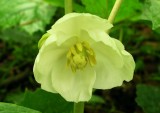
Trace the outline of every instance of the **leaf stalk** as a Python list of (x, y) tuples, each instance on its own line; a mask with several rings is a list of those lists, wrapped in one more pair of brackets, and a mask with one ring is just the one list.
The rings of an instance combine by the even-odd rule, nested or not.
[(65, 0), (65, 14), (71, 13), (72, 11), (72, 0)]

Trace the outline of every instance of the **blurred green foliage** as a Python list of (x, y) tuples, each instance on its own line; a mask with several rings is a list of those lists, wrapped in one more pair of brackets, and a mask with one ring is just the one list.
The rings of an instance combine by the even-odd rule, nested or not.
[(146, 113), (159, 113), (160, 111), (160, 87), (153, 86), (143, 85), (137, 85), (137, 96), (136, 100), (139, 106), (140, 105), (142, 107), (145, 112)]
[(146, 20), (152, 21), (152, 25), (154, 25), (152, 27), (154, 30), (160, 28), (160, 20), (159, 22), (160, 17), (159, 12), (160, 14), (160, 1), (158, 0), (146, 0), (146, 1), (143, 8), (143, 13), (142, 18)]
[(1, 0), (0, 3), (1, 6), (0, 11), (1, 16), (0, 21), (0, 26), (2, 29), (5, 28), (18, 27), (25, 30), (27, 32), (31, 34), (39, 30), (44, 31), (45, 25), (49, 23), (51, 18), (54, 14), (56, 10), (56, 8), (54, 7), (52, 7), (42, 0), (34, 0), (30, 1), (26, 0), (8, 0), (10, 1), (5, 0)]
[(39, 89), (38, 89), (34, 92), (26, 91), (24, 97), (24, 98), (19, 104), (19, 105), (33, 109), (40, 111), (43, 113), (71, 113), (73, 109), (73, 103), (70, 103), (64, 100), (60, 95), (47, 92), (43, 90)]
[[(64, 113), (66, 107), (69, 110), (65, 112), (68, 113), (72, 110), (72, 103), (67, 103), (58, 95), (49, 93), (39, 89), (31, 92), (40, 86), (34, 80), (32, 71), (34, 60), (38, 52), (38, 48), (37, 45), (40, 38), (54, 23), (59, 18), (64, 15), (64, 0), (0, 0), (0, 16), (1, 14), (0, 23), (0, 101), (15, 103), (27, 107), (46, 113), (57, 113), (59, 112)], [(160, 0), (124, 0), (115, 20), (114, 26), (109, 35), (121, 40), (127, 50), (133, 55), (136, 62), (136, 68), (134, 77), (131, 83), (125, 83), (122, 87), (113, 89), (106, 91), (95, 91), (94, 95), (90, 101), (86, 106), (86, 113), (107, 113), (105, 112), (114, 113), (160, 113), (159, 100), (160, 72), (160, 27), (160, 18), (159, 14), (160, 8)], [(115, 1), (116, 0), (73, 0), (73, 8), (74, 12), (91, 13), (99, 16), (103, 18), (107, 18)], [(4, 106), (13, 110), (12, 105), (3, 103), (0, 103), (0, 109), (4, 110)], [(9, 111), (2, 111), (5, 113), (9, 113)], [(148, 85), (138, 85), (143, 83)], [(57, 107), (56, 110), (52, 108)], [(19, 106), (15, 106), (19, 109)]]
[(0, 102), (0, 112), (3, 113), (41, 113), (41, 112), (34, 110), (24, 107), (13, 104), (5, 103)]

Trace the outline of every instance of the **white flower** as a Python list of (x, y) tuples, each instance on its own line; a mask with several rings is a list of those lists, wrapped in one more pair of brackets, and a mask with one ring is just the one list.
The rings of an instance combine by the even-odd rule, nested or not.
[(122, 85), (123, 81), (129, 81), (133, 78), (133, 74), (135, 66), (135, 63), (131, 54), (124, 50), (124, 47), (121, 42), (109, 36), (109, 35), (105, 32), (113, 26), (106, 20), (94, 15), (83, 13), (71, 13), (66, 15), (57, 21), (47, 33), (43, 36), (39, 42), (40, 49), (35, 61), (34, 68), (34, 75), (37, 82), (41, 84), (41, 88), (47, 91), (54, 93), (58, 93), (68, 101), (78, 102), (81, 101), (88, 101), (91, 97), (93, 88), (98, 89), (109, 89), (118, 86)]

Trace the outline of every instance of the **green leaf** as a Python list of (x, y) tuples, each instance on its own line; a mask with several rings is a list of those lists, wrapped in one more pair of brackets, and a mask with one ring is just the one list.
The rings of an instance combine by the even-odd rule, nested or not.
[(40, 38), (38, 37), (41, 37), (41, 33), (36, 33), (38, 34), (31, 35), (25, 31), (19, 28), (7, 28), (3, 30), (0, 30), (0, 39), (5, 40), (3, 41), (17, 42), (23, 44), (23, 45), (28, 44), (32, 42), (36, 41)]
[(71, 113), (71, 112), (73, 108), (73, 103), (67, 102), (59, 95), (57, 94), (50, 93), (40, 89), (39, 89), (34, 92), (26, 91), (24, 99), (20, 104), (20, 105), (31, 108), (32, 109), (34, 109), (42, 112), (43, 113)]
[(160, 18), (160, 0), (146, 0), (145, 4), (144, 5), (142, 17), (142, 19), (151, 21), (152, 23), (152, 29), (154, 30), (158, 28), (160, 28), (160, 20), (159, 22)]
[(90, 98), (89, 103), (97, 103), (104, 104), (105, 102), (105, 100), (101, 97), (96, 95), (92, 95), (91, 100)]
[(44, 27), (49, 23), (53, 15), (55, 14), (56, 8), (52, 7), (42, 0), (30, 0), (32, 1), (26, 0), (9, 0), (11, 1), (5, 0), (0, 0), (0, 16), (1, 14), (0, 23), (0, 27), (3, 28), (8, 28), (12, 27), (17, 26), (23, 29), (29, 33), (31, 34), (35, 32), (41, 30), (39, 31), (44, 31)]
[(20, 88), (17, 88), (17, 89), (11, 92), (8, 92), (4, 100), (4, 102), (7, 102), (17, 104), (22, 101), (23, 97), (24, 97), (24, 93), (22, 92)]
[(160, 113), (160, 100), (159, 102), (160, 98), (160, 88), (158, 87), (143, 85), (137, 85), (137, 93), (136, 91), (137, 95), (136, 101), (138, 104), (138, 105), (142, 107), (145, 113)]
[(93, 0), (82, 0), (82, 2), (85, 6), (87, 12), (97, 15), (103, 18), (106, 18), (107, 16), (107, 2), (106, 1), (108, 0), (97, 0), (99, 1)]
[(59, 7), (64, 7), (64, 0), (45, 0), (45, 1), (54, 6)]
[[(64, 8), (64, 0), (44, 0), (47, 2), (51, 5), (55, 7), (59, 7)], [(77, 12), (84, 12), (85, 11), (84, 6), (83, 6), (79, 4), (75, 2), (77, 1), (72, 1), (73, 3), (73, 10)]]
[[(101, 0), (97, 1), (95, 0), (82, 0), (82, 2), (85, 6), (86, 7), (86, 11), (90, 13), (95, 14), (103, 18), (108, 18), (108, 17), (110, 13), (112, 8), (113, 8), (115, 1), (116, 0), (108, 0), (108, 3), (107, 0)], [(115, 22), (117, 22), (121, 21), (125, 19), (130, 19), (137, 18), (137, 17), (139, 14), (138, 10), (139, 11), (141, 11), (141, 5), (142, 7), (141, 3), (137, 0), (123, 0), (122, 4), (119, 11), (118, 12), (115, 19)]]
[[(140, 0), (123, 0), (122, 3), (122, 5), (121, 5), (119, 10), (116, 16), (115, 21), (116, 22), (122, 21), (126, 19), (131, 20), (137, 19), (139, 17), (140, 13), (138, 12), (140, 12), (142, 8), (142, 4), (138, 1)], [(113, 4), (114, 4), (115, 0), (109, 0), (109, 4)], [(109, 6), (110, 10), (113, 5), (112, 6), (110, 5)]]
[(0, 102), (0, 113), (41, 113), (41, 112), (28, 108), (16, 105), (15, 104), (5, 103)]

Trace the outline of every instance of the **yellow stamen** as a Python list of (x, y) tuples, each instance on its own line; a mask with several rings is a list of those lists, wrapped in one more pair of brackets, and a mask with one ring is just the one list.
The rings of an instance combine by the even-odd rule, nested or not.
[(71, 67), (72, 71), (75, 72), (77, 71), (75, 70), (80, 70), (84, 69), (87, 65), (88, 64), (90, 64), (90, 66), (94, 66), (96, 63), (95, 54), (93, 50), (87, 42), (79, 42), (77, 43), (70, 48), (68, 52), (66, 58), (67, 56), (67, 66)]

